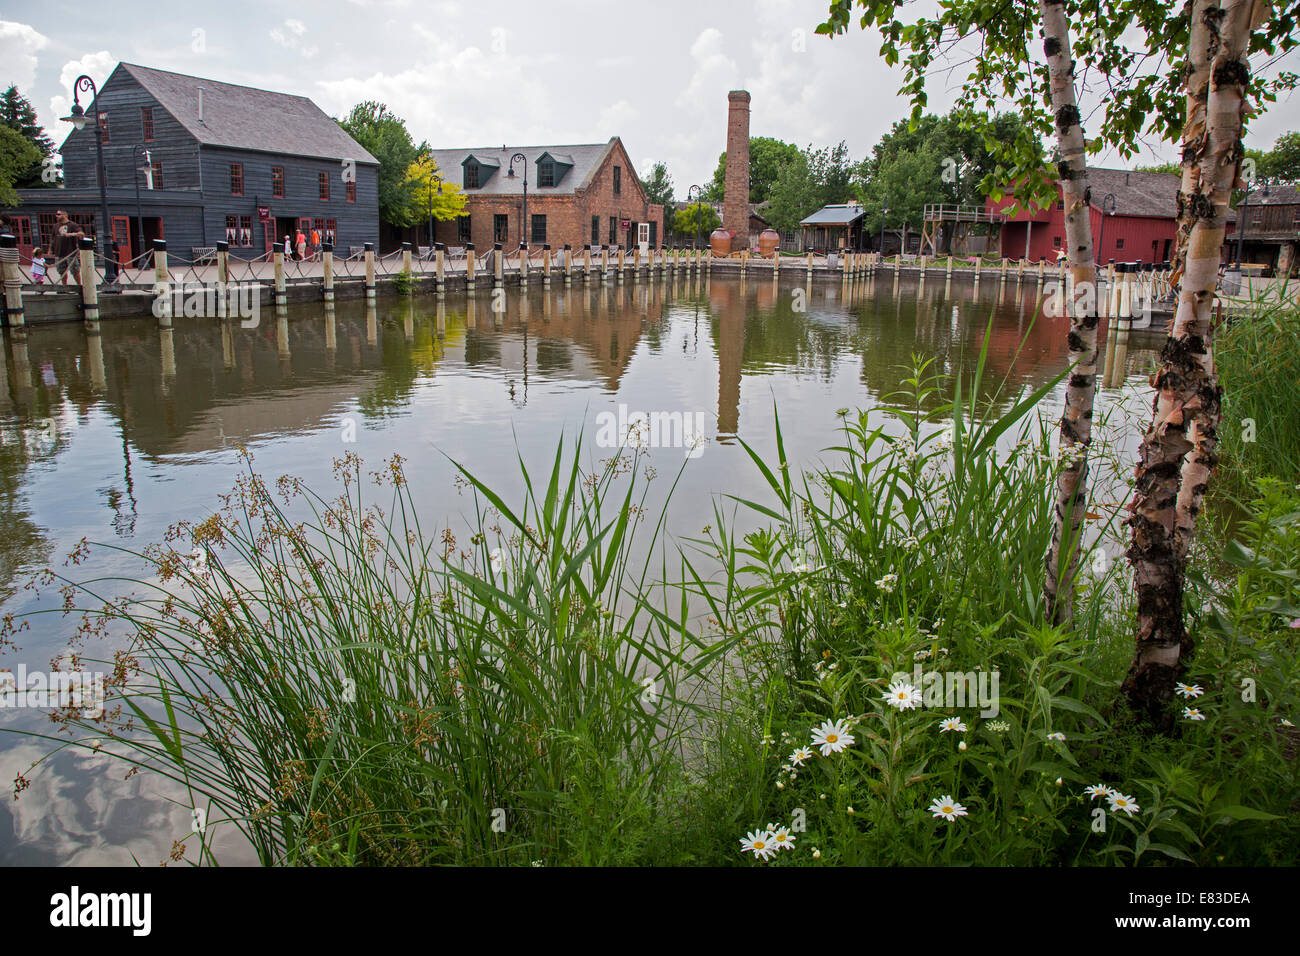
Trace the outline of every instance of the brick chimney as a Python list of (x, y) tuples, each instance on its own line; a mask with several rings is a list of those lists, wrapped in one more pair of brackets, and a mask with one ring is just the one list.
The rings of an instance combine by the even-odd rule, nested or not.
[(751, 96), (747, 91), (737, 90), (728, 93), (727, 156), (725, 172), (722, 228), (733, 233), (732, 251), (737, 251), (748, 246), (749, 228), (750, 156), (749, 151), (750, 107)]

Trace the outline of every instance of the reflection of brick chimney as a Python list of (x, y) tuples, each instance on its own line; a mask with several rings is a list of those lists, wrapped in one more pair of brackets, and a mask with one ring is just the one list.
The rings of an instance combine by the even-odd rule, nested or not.
[(736, 251), (747, 247), (749, 235), (749, 195), (750, 173), (749, 131), (750, 123), (750, 93), (740, 90), (728, 93), (729, 108), (727, 128), (727, 156), (725, 172), (722, 228), (733, 233), (732, 251)]

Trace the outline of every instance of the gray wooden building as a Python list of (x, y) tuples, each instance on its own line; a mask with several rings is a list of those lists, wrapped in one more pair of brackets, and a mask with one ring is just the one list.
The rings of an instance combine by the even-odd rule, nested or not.
[(226, 239), (233, 257), (265, 257), (272, 244), (301, 229), (332, 238), (340, 252), (379, 240), (377, 161), (308, 98), (120, 63), (103, 83), (96, 102), (85, 107), (88, 115), (99, 113), (101, 126), (72, 131), (62, 145), (64, 188), (19, 190), (21, 205), (5, 211), (16, 226), (22, 256), (28, 256), (33, 245), (52, 246), (55, 210), (62, 209), (96, 236), (103, 230), (94, 135), (102, 136), (111, 230), (123, 259), (138, 256), (152, 239), (165, 238), (172, 255), (188, 259)]

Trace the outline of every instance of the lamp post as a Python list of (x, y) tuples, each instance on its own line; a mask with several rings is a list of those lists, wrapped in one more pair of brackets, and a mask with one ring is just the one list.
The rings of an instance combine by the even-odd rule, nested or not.
[[(137, 144), (133, 149), (133, 159), (143, 157), (143, 165), (136, 166), (133, 175), (137, 216), (137, 229), (138, 241), (137, 254), (142, 254), (144, 250), (144, 241), (143, 220), (139, 184), (139, 173), (152, 173), (151, 153), (143, 144)], [(152, 190), (152, 178), (148, 185)]]
[(521, 245), (526, 247), (527, 243), (528, 211), (528, 185), (527, 172), (528, 164), (527, 159), (522, 152), (517, 152), (510, 158), (507, 178), (515, 178), (515, 172), (514, 168), (516, 161), (521, 161), (523, 165), (523, 212), (521, 226)]
[(1116, 196), (1112, 193), (1107, 193), (1103, 198), (1101, 206), (1101, 214), (1097, 248), (1095, 257), (1097, 265), (1099, 268), (1104, 250), (1104, 240), (1105, 218), (1107, 211), (1107, 203), (1109, 203), (1109, 211), (1113, 217), (1117, 203)]
[[(94, 82), (87, 74), (81, 74), (73, 83), (74, 103), (70, 115), (60, 119), (72, 123), (78, 131), (90, 127), (95, 131), (95, 140), (101, 211), (103, 222), (104, 234), (101, 248), (105, 256), (105, 277), (108, 282), (114, 282), (117, 277), (116, 257), (110, 254), (112, 228), (108, 205), (106, 186), (107, 173), (104, 164), (102, 136), (98, 121), (99, 113), (97, 101), (98, 91)], [(79, 102), (79, 92), (87, 89), (91, 94), (91, 102), (95, 107), (95, 117), (88, 116)]]
[(698, 248), (700, 239), (701, 219), (700, 201), (702, 196), (703, 188), (699, 185), (692, 185), (688, 190), (688, 205), (691, 201), (691, 194), (695, 195), (694, 201), (696, 206), (695, 217), (696, 221), (695, 240), (695, 244), (692, 248)]
[(438, 195), (442, 195), (444, 181), (440, 174), (434, 173), (430, 176), (427, 193), (428, 225), (429, 244), (431, 248), (434, 244), (434, 231), (432, 210), (433, 206), (433, 186), (436, 179), (437, 185), (437, 191)]

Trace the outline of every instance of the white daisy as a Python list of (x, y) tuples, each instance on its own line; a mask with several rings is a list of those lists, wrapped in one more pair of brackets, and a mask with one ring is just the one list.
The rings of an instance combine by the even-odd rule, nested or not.
[(892, 593), (895, 589), (898, 579), (898, 574), (887, 574), (874, 582), (876, 586), (886, 593)]
[(1111, 812), (1123, 811), (1131, 816), (1140, 811), (1140, 807), (1135, 802), (1131, 796), (1113, 790), (1108, 796)]
[(742, 853), (752, 852), (757, 859), (767, 860), (773, 857), (776, 852), (772, 833), (766, 830), (755, 829), (739, 841), (742, 846)]
[(966, 732), (968, 728), (966, 724), (958, 717), (952, 717), (944, 719), (940, 723), (940, 733), (953, 732)]
[(812, 745), (820, 748), (822, 755), (826, 756), (843, 751), (855, 742), (854, 736), (848, 732), (847, 724), (843, 721), (837, 721), (828, 720), (812, 730)]
[(792, 835), (787, 827), (778, 827), (770, 830), (771, 843), (776, 849), (793, 850), (796, 838)]
[(920, 691), (912, 684), (902, 680), (897, 680), (890, 685), (888, 691), (882, 697), (888, 705), (900, 710), (906, 710), (919, 707), (923, 701)]
[(1197, 708), (1189, 707), (1185, 707), (1183, 711), (1183, 716), (1187, 719), (1194, 721), (1204, 721), (1207, 717)]
[(1060, 732), (1054, 732), (1046, 735), (1046, 738), (1051, 741), (1065, 741), (1066, 738), (1064, 734)]
[(1108, 786), (1100, 783), (1086, 787), (1084, 792), (1090, 799), (1095, 799), (1098, 797), (1110, 797), (1115, 792)]
[(949, 795), (944, 795), (934, 800), (928, 809), (936, 818), (941, 817), (950, 822), (955, 821), (958, 817), (967, 815), (967, 810)]
[(788, 758), (790, 763), (795, 766), (801, 766), (807, 761), (813, 758), (814, 754), (811, 750), (805, 747), (800, 747), (793, 751)]
[(1176, 684), (1176, 693), (1185, 698), (1195, 698), (1201, 696), (1204, 692), (1202, 688), (1198, 685), (1190, 685), (1183, 683)]

